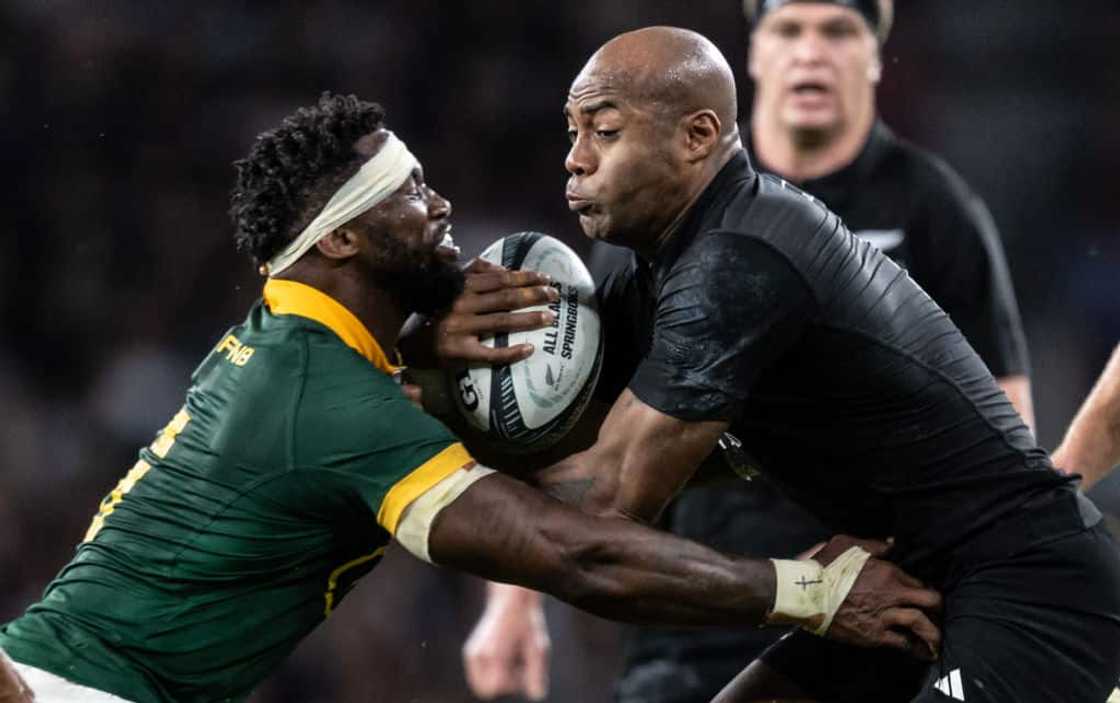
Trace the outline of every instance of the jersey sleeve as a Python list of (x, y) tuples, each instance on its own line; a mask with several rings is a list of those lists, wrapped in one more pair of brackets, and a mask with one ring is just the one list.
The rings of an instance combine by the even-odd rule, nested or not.
[(915, 252), (912, 274), (948, 314), (996, 377), (1030, 373), (1027, 349), (1015, 295), (1002, 244), (995, 222), (982, 200), (970, 190), (959, 176), (940, 164), (941, 181), (931, 194), (923, 216), (927, 236), (919, 239), (928, 243), (928, 250)]
[(786, 257), (762, 240), (742, 234), (717, 232), (705, 235), (672, 267), (661, 284), (651, 347), (630, 382), (630, 390), (646, 404), (666, 414), (685, 421), (734, 420), (738, 404), (748, 397), (751, 386), (770, 364), (797, 340), (815, 306), (810, 288)]
[(333, 492), (341, 492), (330, 499), (355, 508), (359, 519), (374, 518), (385, 530), (394, 536), (404, 510), (420, 496), (459, 469), (473, 465), (474, 461), (466, 449), (442, 423), (415, 407), (392, 381), (371, 368), (367, 375), (336, 373), (321, 385), (329, 383), (334, 387), (321, 387), (307, 393), (301, 403), (293, 452), (296, 466), (324, 472), (324, 484)]

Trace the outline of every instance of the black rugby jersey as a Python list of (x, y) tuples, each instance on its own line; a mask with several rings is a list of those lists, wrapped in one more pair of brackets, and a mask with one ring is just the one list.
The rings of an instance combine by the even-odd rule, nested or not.
[(609, 349), (605, 359), (603, 397), (617, 396), (619, 379), (630, 379), (629, 388), (651, 407), (684, 420), (727, 419), (755, 463), (775, 482), (837, 532), (895, 537), (910, 566), (935, 576), (919, 566), (926, 556), (950, 549), (1035, 494), (1062, 483), (978, 356), (948, 317), (904, 271), (879, 251), (851, 234), (818, 200), (772, 176), (758, 176), (740, 151), (707, 188), (675, 236), (651, 263), (633, 256), (599, 281)]
[[(906, 269), (954, 321), (996, 377), (1028, 372), (1026, 345), (998, 233), (984, 205), (948, 165), (927, 152), (896, 137), (886, 125), (877, 121), (855, 161), (832, 173), (797, 185), (821, 200), (857, 235), (868, 240)], [(665, 512), (661, 525), (675, 533), (732, 553), (790, 558), (830, 536), (830, 531), (798, 505), (785, 498), (765, 481), (726, 481), (687, 487)], [(627, 671), (619, 686), (619, 702), (709, 701), (745, 664), (779, 639), (782, 630), (646, 628), (631, 628), (627, 643)], [(593, 249), (592, 268), (598, 281), (619, 266), (626, 267), (630, 251), (599, 244)], [(610, 403), (626, 385), (640, 356), (618, 362), (621, 374), (601, 398)], [(727, 474), (723, 460), (717, 456), (711, 465)], [(748, 144), (754, 167), (766, 171)], [(633, 324), (628, 317), (612, 324)], [(618, 350), (608, 350), (608, 364)]]
[[(821, 200), (856, 235), (872, 243), (908, 271), (951, 318), (996, 377), (1030, 373), (1027, 348), (1004, 251), (993, 218), (984, 203), (949, 165), (934, 155), (899, 138), (881, 121), (876, 121), (860, 154), (851, 164), (824, 176), (798, 183), (798, 187)], [(751, 162), (761, 173), (769, 171), (747, 144)]]

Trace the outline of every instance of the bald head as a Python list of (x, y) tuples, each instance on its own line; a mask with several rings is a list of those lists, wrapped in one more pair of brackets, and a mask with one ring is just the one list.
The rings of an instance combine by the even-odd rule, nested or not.
[(566, 192), (570, 208), (579, 214), (582, 229), (590, 237), (632, 247), (649, 255), (665, 242), (694, 201), (741, 146), (736, 121), (736, 91), (731, 69), (714, 44), (695, 32), (669, 27), (652, 27), (620, 35), (599, 48), (573, 82), (564, 109), (571, 146), (564, 164), (570, 175)]
[(619, 35), (606, 43), (591, 57), (573, 83), (571, 92), (576, 95), (583, 86), (607, 84), (621, 95), (637, 103), (646, 103), (667, 117), (672, 118), (702, 110), (711, 110), (717, 117), (725, 134), (733, 132), (736, 124), (737, 106), (736, 88), (732, 71), (725, 58), (713, 43), (698, 33), (680, 28), (659, 26), (645, 28)]

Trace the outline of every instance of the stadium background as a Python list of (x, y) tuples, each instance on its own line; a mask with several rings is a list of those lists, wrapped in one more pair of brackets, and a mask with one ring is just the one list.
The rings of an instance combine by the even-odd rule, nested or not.
[[(736, 0), (581, 0), (568, 3), (410, 0), (270, 4), (241, 1), (5, 0), (0, 6), (0, 147), (4, 165), (0, 263), (0, 621), (20, 613), (71, 554), (98, 502), (177, 407), (192, 367), (259, 294), (260, 280), (246, 259), (233, 251), (226, 211), (232, 161), (245, 153), (254, 135), (328, 88), (384, 103), (392, 125), (425, 163), (428, 181), (455, 204), (456, 237), (470, 255), (501, 234), (522, 229), (542, 229), (584, 247), (563, 199), (565, 139), (560, 110), (569, 82), (593, 48), (619, 31), (659, 22), (697, 29), (720, 45), (739, 74), (743, 115), (751, 104), (743, 69), (746, 32)], [(1120, 6), (1116, 1), (899, 0), (895, 31), (884, 50), (885, 76), (879, 95), (883, 115), (899, 133), (944, 155), (988, 202), (1003, 234), (1032, 353), (1039, 436), (1044, 446), (1054, 446), (1120, 333)], [(479, 608), (479, 584), (394, 554), (252, 699), (256, 703), (343, 701), (467, 702), (457, 651)], [(617, 627), (552, 604), (554, 701), (603, 701), (620, 660)]]

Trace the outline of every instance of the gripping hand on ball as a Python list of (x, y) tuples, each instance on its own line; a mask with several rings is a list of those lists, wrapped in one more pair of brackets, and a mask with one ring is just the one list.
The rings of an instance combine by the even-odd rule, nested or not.
[(539, 329), (551, 324), (554, 315), (548, 311), (516, 312), (524, 308), (556, 301), (559, 293), (549, 284), (549, 277), (533, 271), (512, 271), (481, 259), (475, 259), (466, 269), (465, 289), (448, 313), (435, 323), (435, 351), (441, 362), (477, 362), (493, 364), (510, 364), (528, 357), (534, 351), (531, 345), (525, 344), (496, 349), (483, 345), (479, 338), (497, 333)]

